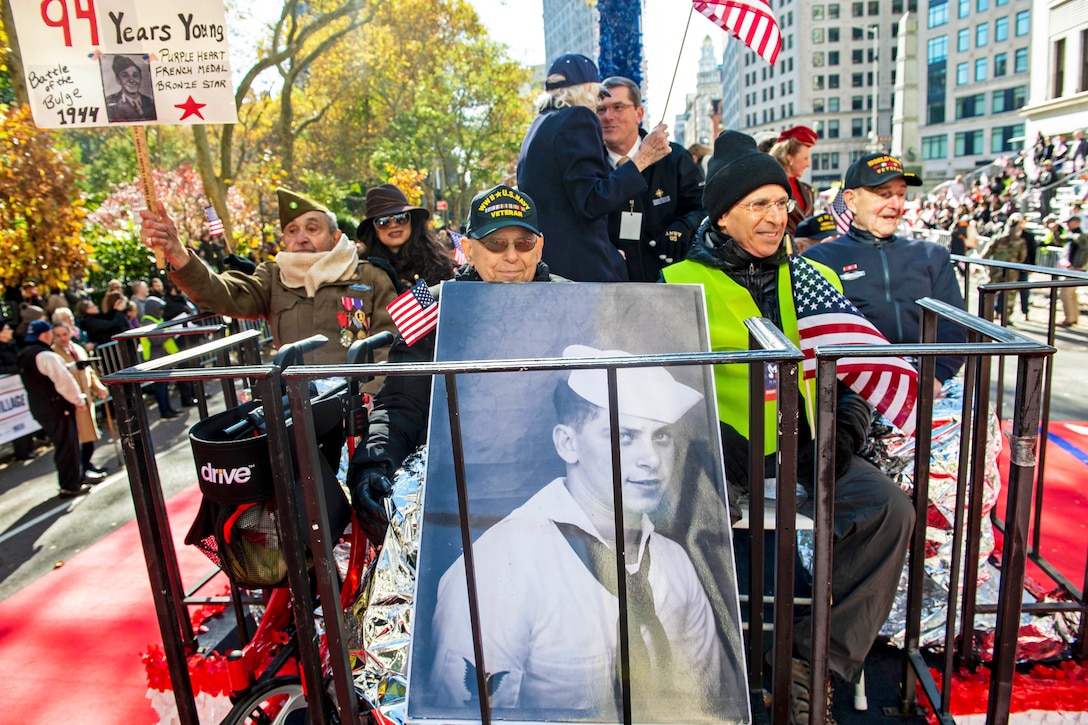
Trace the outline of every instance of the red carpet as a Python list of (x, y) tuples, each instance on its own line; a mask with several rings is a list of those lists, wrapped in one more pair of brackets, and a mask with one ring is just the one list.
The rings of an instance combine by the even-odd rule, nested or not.
[[(79, 723), (83, 725), (148, 725), (159, 722), (147, 699), (147, 678), (141, 658), (150, 644), (161, 643), (138, 530), (134, 520), (2, 603), (0, 607), (0, 672), (4, 673), (3, 704), (0, 708), (0, 723), (35, 725), (50, 723)], [(202, 554), (181, 542), (199, 503), (200, 493), (195, 484), (168, 501), (168, 511), (184, 579), (189, 584), (212, 566)]]
[[(1088, 477), (1088, 423), (1051, 422), (1049, 428), (1046, 462), (1040, 553), (1076, 586), (1083, 584), (1088, 548), (1088, 490), (1084, 487)], [(1027, 573), (1042, 593), (1051, 590), (1055, 584), (1038, 567), (1030, 563)], [(1003, 482), (1007, 483), (1009, 462), (1007, 444), (1002, 452), (999, 464)], [(1005, 491), (1003, 491), (997, 506), (998, 514), (1005, 519)]]

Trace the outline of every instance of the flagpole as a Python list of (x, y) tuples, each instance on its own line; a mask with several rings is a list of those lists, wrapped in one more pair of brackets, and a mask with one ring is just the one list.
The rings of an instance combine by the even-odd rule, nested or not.
[(665, 103), (662, 109), (662, 122), (664, 122), (668, 104), (671, 99), (671, 95), (675, 82), (675, 80), (689, 28), (691, 19), (694, 12), (694, 2), (689, 8), (689, 15), (687, 19), (677, 58)]

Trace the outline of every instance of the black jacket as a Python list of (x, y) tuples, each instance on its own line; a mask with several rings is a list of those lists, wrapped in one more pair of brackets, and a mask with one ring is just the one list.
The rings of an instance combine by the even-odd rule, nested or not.
[[(947, 248), (931, 242), (897, 236), (881, 240), (852, 226), (844, 236), (808, 248), (803, 255), (828, 266), (841, 278), (845, 295), (891, 343), (916, 343), (920, 341), (921, 308), (914, 302), (923, 297), (934, 298), (960, 309), (966, 309)], [(943, 319), (938, 325), (937, 342), (963, 344), (966, 340), (966, 330)], [(964, 362), (961, 356), (938, 357), (936, 364), (936, 377), (945, 382), (955, 375)]]
[(128, 329), (123, 311), (111, 311), (82, 316), (76, 323), (85, 334), (88, 342), (98, 345), (111, 341), (112, 336)]
[[(623, 208), (609, 214), (609, 235), (614, 245), (624, 252), (630, 281), (643, 282), (656, 282), (660, 276), (660, 269), (670, 263), (660, 259), (665, 240), (675, 237), (682, 245), (672, 261), (680, 261), (685, 255), (695, 231), (707, 214), (702, 206), (703, 172), (680, 144), (670, 143), (670, 154), (641, 172), (647, 187), (645, 192), (631, 197)], [(642, 213), (641, 236), (640, 240), (621, 240), (620, 235), (621, 214), (630, 211)], [(645, 129), (640, 129), (640, 136), (647, 136)]]
[(518, 186), (536, 202), (540, 229), (544, 236), (543, 261), (557, 274), (574, 281), (628, 281), (627, 268), (622, 256), (609, 239), (608, 216), (611, 212), (627, 208), (631, 199), (646, 193), (646, 181), (633, 164), (626, 164), (612, 171), (606, 155), (599, 119), (593, 110), (581, 106), (546, 109), (535, 119), (522, 144), (517, 171)]
[[(375, 397), (366, 445), (358, 448), (351, 461), (351, 468), (379, 467), (389, 477), (413, 450), (426, 442), (432, 382), (431, 375), (417, 376), (388, 376)], [(436, 333), (432, 332), (412, 345), (408, 345), (402, 336), (398, 336), (390, 350), (388, 357), (388, 363), (409, 363), (430, 362), (434, 361)], [(533, 282), (563, 281), (551, 274), (547, 265), (539, 263)], [(482, 281), (474, 268), (465, 266), (454, 276), (454, 281)], [(434, 286), (430, 291), (438, 300), (440, 287)], [(353, 480), (350, 472), (347, 480)]]

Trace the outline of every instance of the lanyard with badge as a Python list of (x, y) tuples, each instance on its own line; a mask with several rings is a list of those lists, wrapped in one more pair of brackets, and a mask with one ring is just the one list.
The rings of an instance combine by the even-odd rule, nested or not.
[(630, 199), (630, 211), (621, 212), (619, 235), (620, 240), (640, 240), (643, 213), (634, 211), (635, 201)]

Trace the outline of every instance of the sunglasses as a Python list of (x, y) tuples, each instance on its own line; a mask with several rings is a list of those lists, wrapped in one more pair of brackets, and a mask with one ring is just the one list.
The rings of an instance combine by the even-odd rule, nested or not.
[(516, 251), (521, 253), (528, 252), (534, 249), (537, 243), (537, 237), (526, 237), (513, 240), (496, 239), (492, 240), (472, 240), (480, 244), (490, 252), (495, 253), (504, 253), (512, 243)]
[(374, 220), (374, 224), (378, 227), (383, 228), (388, 226), (393, 223), (399, 224), (403, 224), (408, 222), (410, 218), (410, 212), (403, 212), (397, 214), (379, 217)]

